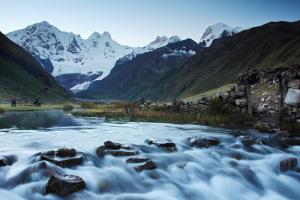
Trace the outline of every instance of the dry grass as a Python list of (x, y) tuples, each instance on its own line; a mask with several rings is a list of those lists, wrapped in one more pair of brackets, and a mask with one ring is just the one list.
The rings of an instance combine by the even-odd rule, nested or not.
[(142, 121), (157, 122), (190, 123), (195, 123), (211, 125), (222, 125), (226, 126), (237, 125), (244, 125), (244, 121), (245, 123), (251, 119), (247, 116), (232, 114), (221, 114), (216, 113), (214, 114), (210, 114), (206, 112), (196, 114), (184, 113), (170, 113), (164, 112), (148, 111), (144, 112), (142, 111), (138, 111), (131, 114), (133, 115), (127, 116), (128, 120), (133, 121)]
[(44, 104), (40, 107), (36, 107), (32, 105), (28, 104), (17, 104), (17, 106), (16, 107), (12, 107), (8, 104), (0, 104), (0, 106), (5, 112), (10, 111), (17, 111), (21, 112), (30, 111), (41, 111), (48, 110), (61, 109), (63, 108), (63, 104), (49, 105), (51, 104)]
[(74, 111), (71, 113), (75, 116), (90, 117), (99, 117), (114, 116), (121, 115), (119, 116), (124, 116), (124, 108), (125, 104), (123, 103), (115, 102), (117, 103), (98, 104), (93, 102), (85, 102), (81, 104), (81, 109), (79, 110)]
[(233, 84), (228, 84), (226, 85), (225, 85), (221, 87), (210, 90), (206, 92), (202, 93), (189, 97), (183, 99), (184, 102), (195, 102), (203, 97), (213, 97), (217, 95), (217, 94), (221, 92), (224, 92), (229, 91), (227, 90), (231, 88), (235, 85)]

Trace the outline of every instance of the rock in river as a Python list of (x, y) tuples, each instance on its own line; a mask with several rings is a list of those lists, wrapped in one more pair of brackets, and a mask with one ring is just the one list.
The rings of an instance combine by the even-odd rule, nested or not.
[(147, 139), (145, 142), (150, 145), (152, 145), (152, 144), (164, 149), (164, 150), (172, 152), (172, 151), (176, 151), (177, 149), (175, 143), (167, 141), (158, 141), (151, 139)]
[(280, 161), (279, 165), (280, 167), (280, 171), (283, 172), (291, 170), (295, 170), (297, 166), (298, 162), (297, 158), (296, 158), (290, 157), (292, 158), (288, 158), (284, 160)]
[(188, 144), (193, 147), (206, 148), (210, 147), (211, 146), (215, 146), (220, 144), (220, 141), (214, 138), (207, 137), (203, 138), (205, 137), (191, 137), (187, 139)]
[(0, 167), (3, 167), (12, 165), (17, 160), (15, 156), (0, 156)]
[(46, 193), (53, 193), (62, 196), (66, 196), (74, 192), (76, 192), (81, 190), (85, 188), (85, 183), (83, 179), (78, 176), (72, 175), (62, 174), (64, 175), (52, 175), (48, 182), (46, 186)]
[(156, 169), (156, 166), (154, 162), (150, 160), (151, 161), (148, 161), (141, 165), (135, 167), (135, 170), (140, 172), (146, 170), (151, 170)]
[(61, 167), (70, 167), (80, 165), (84, 160), (84, 155), (81, 153), (75, 151), (77, 150), (73, 149), (60, 149), (57, 151), (51, 151), (45, 152), (40, 154), (40, 158), (41, 160), (45, 160), (53, 163)]
[(133, 148), (128, 146), (124, 146), (118, 143), (115, 143), (110, 141), (106, 141), (103, 146), (98, 147), (96, 150), (96, 152), (99, 157), (103, 157), (108, 154), (114, 156), (118, 157), (119, 156), (130, 156), (137, 155), (139, 152), (131, 149), (133, 149)]
[(128, 163), (140, 163), (145, 162), (150, 160), (147, 158), (130, 158), (125, 161)]

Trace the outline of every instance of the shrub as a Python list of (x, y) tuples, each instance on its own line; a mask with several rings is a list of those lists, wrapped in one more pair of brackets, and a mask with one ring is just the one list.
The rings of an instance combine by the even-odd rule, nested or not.
[(0, 108), (0, 114), (4, 114), (5, 113), (5, 109), (1, 107)]
[(223, 114), (228, 112), (226, 105), (225, 107), (225, 102), (221, 99), (217, 97), (213, 98), (209, 101), (208, 107), (208, 110), (209, 112), (214, 114), (221, 113)]
[(74, 106), (70, 104), (66, 104), (63, 106), (63, 110), (66, 111), (72, 111), (74, 107), (72, 107)]
[(82, 102), (81, 104), (81, 108), (90, 109), (97, 108), (97, 103), (95, 102)]

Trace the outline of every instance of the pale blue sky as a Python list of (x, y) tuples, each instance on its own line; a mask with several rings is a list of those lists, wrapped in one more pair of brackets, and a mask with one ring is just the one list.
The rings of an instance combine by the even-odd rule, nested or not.
[(208, 25), (219, 22), (225, 23), (231, 26), (252, 27), (271, 21), (293, 21), (300, 20), (300, 0), (0, 0), (1, 9), (0, 16), (0, 31), (5, 33), (25, 27), (36, 22), (47, 21), (62, 30), (79, 34), (84, 38), (86, 38), (95, 31), (102, 33), (102, 32), (107, 31), (111, 33), (113, 39), (123, 44), (134, 46), (141, 46), (145, 45), (151, 41), (158, 35), (177, 35), (183, 38), (190, 38), (199, 41), (203, 32)]

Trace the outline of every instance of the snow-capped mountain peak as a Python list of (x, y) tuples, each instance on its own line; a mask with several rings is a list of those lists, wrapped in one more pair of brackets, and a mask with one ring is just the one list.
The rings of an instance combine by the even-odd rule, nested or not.
[(111, 36), (109, 32), (105, 31), (105, 33), (104, 31), (102, 35), (107, 38), (111, 39)]
[(170, 43), (173, 43), (181, 41), (181, 39), (177, 36), (172, 36), (169, 38), (166, 36), (157, 36), (156, 39), (146, 46), (142, 48), (142, 49), (146, 50), (142, 53), (149, 51), (165, 46)]
[(201, 38), (200, 43), (205, 42), (205, 46), (208, 47), (212, 44), (213, 40), (221, 37), (224, 31), (226, 31), (227, 35), (229, 36), (237, 33), (243, 30), (243, 28), (239, 27), (231, 27), (223, 23), (219, 23), (221, 22), (214, 24), (207, 27)]
[[(175, 35), (169, 38), (165, 36), (159, 36), (147, 46), (135, 48), (122, 45), (113, 40), (109, 32), (106, 31), (101, 34), (97, 32), (95, 32), (86, 39), (81, 38), (81, 36), (73, 33), (62, 31), (44, 20), (42, 22), (31, 25), (25, 28), (7, 34), (8, 38), (21, 46), (35, 57), (43, 66), (49, 72), (56, 77), (67, 74), (70, 76), (78, 74), (88, 75), (92, 76), (92, 75), (103, 74), (96, 79), (101, 79), (109, 74), (117, 60), (127, 55), (134, 56), (138, 54), (150, 51), (165, 46), (169, 43), (176, 42), (181, 39)], [(80, 84), (82, 85), (89, 85), (88, 84)]]
[(87, 72), (97, 73), (102, 70), (104, 76), (108, 75), (116, 60), (130, 53), (134, 48), (122, 45), (112, 40), (111, 35), (107, 32), (100, 34), (96, 32), (94, 33), (86, 40), (75, 34), (62, 31), (47, 22), (43, 21), (44, 22), (37, 23), (20, 30), (15, 31), (7, 34), (10, 39), (25, 49), (38, 59), (43, 60), (47, 59), (53, 65), (51, 73), (55, 76), (71, 73), (78, 73), (87, 74)]
[(181, 41), (181, 39), (177, 36), (172, 36), (169, 38), (166, 36), (157, 36), (155, 40), (151, 42), (147, 45), (143, 47), (139, 47), (134, 49), (131, 53), (125, 56), (118, 60), (118, 62), (126, 62), (137, 56), (138, 54), (142, 54), (147, 52), (155, 50), (155, 49), (163, 47), (171, 43), (175, 43)]
[(101, 38), (101, 34), (97, 32), (95, 32), (87, 38), (89, 39), (87, 40), (92, 40)]

